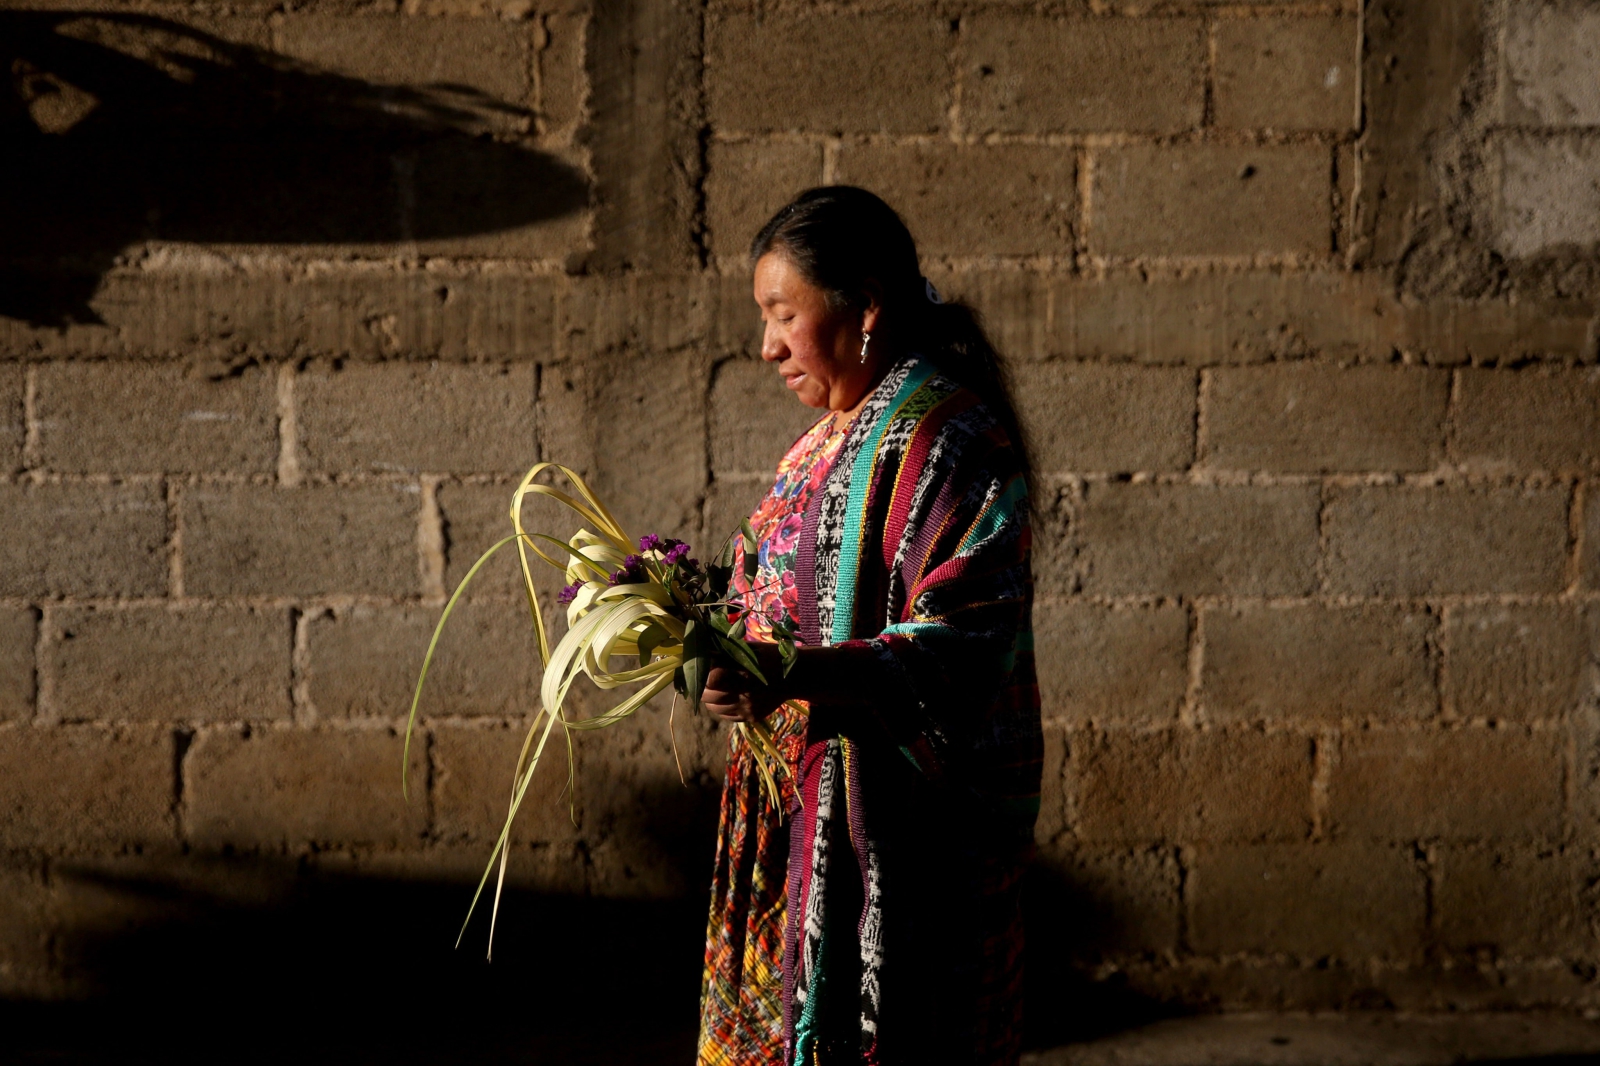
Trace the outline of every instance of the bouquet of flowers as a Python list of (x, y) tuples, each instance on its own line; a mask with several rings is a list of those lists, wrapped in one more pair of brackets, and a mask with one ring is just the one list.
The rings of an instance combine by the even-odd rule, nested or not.
[[(510, 516), (514, 532), (490, 547), (470, 568), (448, 600), (431, 639), (417, 681), (406, 732), (407, 755), (424, 684), (442, 631), (465, 589), (488, 560), (510, 543), (518, 548), (525, 592), (543, 666), (540, 699), (517, 763), (509, 811), (467, 915), (468, 921), (498, 860), (494, 915), (503, 889), (510, 829), (553, 731), (559, 726), (570, 746), (570, 732), (603, 728), (621, 722), (670, 685), (688, 704), (697, 711), (712, 662), (720, 654), (767, 683), (744, 633), (747, 619), (728, 597), (735, 543), (730, 535), (716, 561), (702, 565), (683, 542), (647, 533), (635, 543), (577, 473), (563, 466), (541, 462), (528, 471), (511, 497)], [(530, 554), (563, 571), (567, 582), (557, 598), (566, 611), (568, 629), (552, 652), (532, 575)], [(524, 528), (522, 506), (529, 495), (549, 497), (575, 512), (587, 525), (565, 540)], [(786, 766), (764, 724), (738, 724), (753, 751), (768, 803), (778, 804), (777, 778)], [(562, 710), (571, 687), (581, 674), (603, 691), (638, 686), (608, 710), (590, 717), (574, 719)], [(795, 660), (794, 630), (774, 619), (773, 630), (785, 674)], [(744, 576), (747, 584), (755, 579), (758, 546), (748, 520), (742, 526)], [(548, 469), (569, 481), (577, 496), (536, 480)]]

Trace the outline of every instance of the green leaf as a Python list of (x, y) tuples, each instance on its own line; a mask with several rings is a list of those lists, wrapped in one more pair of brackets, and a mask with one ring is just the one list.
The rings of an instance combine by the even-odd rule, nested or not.
[(777, 641), (783, 676), (786, 678), (798, 660), (798, 655), (794, 641), (787, 638), (781, 638)]
[(710, 665), (709, 649), (705, 647), (705, 627), (691, 618), (686, 624), (683, 642), (683, 662), (681, 668), (684, 680), (684, 694), (694, 712), (699, 712)]
[(761, 669), (753, 649), (747, 642), (718, 632), (717, 637), (720, 650), (764, 685), (768, 683)]
[(744, 554), (743, 565), (744, 575), (747, 582), (753, 582), (757, 571), (759, 560), (759, 545), (749, 520), (745, 519), (742, 523), (741, 528), (743, 539)]
[(649, 663), (652, 652), (664, 641), (671, 636), (661, 625), (652, 621), (639, 633), (638, 640), (639, 660), (641, 668)]

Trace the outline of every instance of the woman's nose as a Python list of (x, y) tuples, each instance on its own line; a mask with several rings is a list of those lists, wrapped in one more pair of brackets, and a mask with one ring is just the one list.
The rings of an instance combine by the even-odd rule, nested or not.
[(784, 347), (780, 339), (769, 324), (764, 327), (762, 344), (760, 353), (763, 360), (771, 362), (779, 361), (783, 357)]

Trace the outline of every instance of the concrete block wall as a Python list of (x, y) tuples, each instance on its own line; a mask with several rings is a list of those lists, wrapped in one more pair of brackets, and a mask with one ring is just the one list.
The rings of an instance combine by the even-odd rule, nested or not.
[[(1600, 1005), (1592, 886), (1600, 861), (1600, 379), (1595, 350), (1596, 240), (1588, 203), (1598, 50), (1586, 8), (1537, 0), (1190, 2), (553, 3), (428, 1), (398, 5), (28, 11), (15, 94), (33, 127), (102, 167), (118, 159), (114, 123), (155, 108), (157, 133), (199, 154), (228, 149), (230, 135), (118, 84), (81, 85), (59, 42), (123, 56), (182, 87), (171, 56), (200, 55), (247, 129), (278, 100), (338, 99), (349, 136), (375, 138), (382, 167), (358, 166), (292, 125), (261, 125), (285, 153), (303, 152), (318, 211), (306, 216), (270, 174), (238, 182), (239, 202), (179, 221), (155, 179), (132, 225), (0, 255), (28, 281), (0, 297), (0, 879), (0, 991), (50, 997), (85, 986), (71, 934), (104, 919), (73, 886), (242, 854), (384, 878), (474, 879), (496, 831), (539, 669), (510, 562), (486, 569), (441, 647), (401, 799), (401, 727), (422, 650), (447, 593), (504, 527), (510, 486), (538, 458), (582, 468), (632, 527), (714, 542), (755, 503), (785, 445), (810, 421), (762, 364), (744, 247), (768, 213), (805, 185), (842, 180), (874, 187), (907, 217), (938, 286), (977, 305), (1007, 357), (1037, 465), (1037, 626), (1048, 745), (1037, 904), (1070, 934), (1037, 939), (1039, 969), (1065, 964), (1154, 997), (1229, 1007)], [(661, 705), (615, 734), (579, 738), (571, 794), (555, 764), (514, 837), (512, 877), (554, 893), (698, 898), (705, 890), (723, 736)], [(29, 186), (19, 208), (52, 217), (67, 193)], [(115, 177), (92, 168), (76, 195), (113, 197)]]

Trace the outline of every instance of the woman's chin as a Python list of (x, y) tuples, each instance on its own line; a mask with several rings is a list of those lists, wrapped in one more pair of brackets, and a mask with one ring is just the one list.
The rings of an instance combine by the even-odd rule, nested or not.
[(812, 408), (823, 409), (828, 407), (828, 398), (826, 391), (807, 380), (794, 387), (795, 396), (805, 405)]

